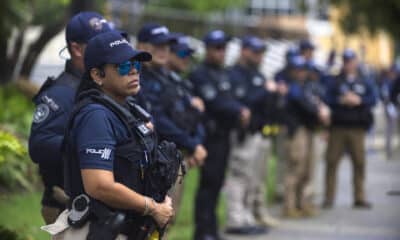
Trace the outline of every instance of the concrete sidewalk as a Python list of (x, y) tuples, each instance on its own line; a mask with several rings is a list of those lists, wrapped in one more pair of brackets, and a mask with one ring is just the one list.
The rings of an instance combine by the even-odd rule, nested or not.
[[(329, 240), (333, 239), (348, 240), (400, 240), (400, 156), (395, 160), (387, 161), (382, 154), (373, 151), (369, 151), (368, 156), (366, 190), (369, 201), (374, 204), (372, 210), (356, 210), (352, 208), (352, 169), (350, 161), (347, 157), (342, 160), (338, 173), (337, 196), (335, 207), (331, 210), (321, 210), (320, 215), (314, 218), (298, 220), (282, 220), (281, 225), (265, 235), (246, 237), (239, 237), (231, 235), (224, 235), (229, 240), (243, 240), (247, 239), (258, 240)], [(318, 205), (322, 202), (322, 196), (324, 180), (324, 165), (321, 160), (317, 169), (317, 196), (316, 201)], [(273, 206), (271, 212), (275, 217), (280, 217), (281, 206)]]

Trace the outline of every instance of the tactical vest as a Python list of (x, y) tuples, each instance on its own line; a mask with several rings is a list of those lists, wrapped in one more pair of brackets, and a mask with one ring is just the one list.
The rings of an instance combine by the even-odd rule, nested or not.
[[(360, 128), (367, 129), (371, 127), (374, 121), (372, 112), (369, 106), (361, 105), (354, 107), (349, 107), (342, 105), (337, 105), (332, 108), (332, 126), (351, 127), (356, 127)], [(355, 92), (362, 97), (366, 93), (367, 89), (366, 85), (362, 79), (357, 79), (352, 83), (347, 83), (345, 80), (343, 75), (340, 75), (335, 78), (336, 84), (336, 88), (338, 96), (339, 96), (350, 90)]]
[(188, 102), (186, 106), (183, 98), (187, 97), (188, 99), (191, 97), (188, 91), (189, 85), (184, 87), (182, 78), (178, 80), (178, 76), (176, 75), (165, 76), (151, 70), (146, 71), (161, 85), (163, 94), (160, 96), (162, 105), (167, 115), (179, 128), (184, 130), (190, 134), (192, 134), (197, 130), (197, 126), (200, 122), (201, 118), (201, 113), (192, 107)]
[[(144, 174), (147, 168), (151, 163), (154, 152), (156, 141), (154, 132), (146, 127), (142, 117), (137, 115), (136, 111), (134, 115), (126, 108), (117, 103), (112, 99), (103, 93), (97, 90), (91, 90), (80, 95), (77, 104), (71, 114), (64, 140), (63, 149), (65, 185), (65, 190), (72, 200), (76, 197), (85, 193), (83, 186), (78, 159), (76, 155), (76, 147), (70, 131), (73, 125), (76, 116), (82, 108), (92, 103), (102, 104), (112, 111), (121, 121), (125, 126), (128, 132), (129, 140), (116, 146), (113, 170), (115, 181), (120, 183), (141, 194), (145, 192), (146, 175)], [(90, 210), (95, 215), (104, 213), (104, 207), (111, 211), (118, 210), (109, 208), (95, 199), (90, 199)], [(140, 226), (140, 221), (143, 219), (139, 213), (125, 210), (130, 219), (134, 219), (133, 226)], [(135, 107), (133, 102), (128, 102), (129, 107)]]

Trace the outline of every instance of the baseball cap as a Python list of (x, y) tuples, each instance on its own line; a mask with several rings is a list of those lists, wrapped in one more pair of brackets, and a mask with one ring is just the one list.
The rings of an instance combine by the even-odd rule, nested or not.
[(152, 57), (148, 52), (140, 51), (135, 50), (129, 42), (123, 37), (121, 35), (119, 31), (113, 31), (105, 32), (97, 35), (89, 40), (85, 52), (84, 60), (85, 68), (87, 71), (95, 67), (101, 66), (105, 64), (119, 64), (132, 59), (140, 61), (150, 61)]
[(112, 28), (108, 21), (101, 15), (99, 13), (95, 12), (84, 11), (77, 14), (72, 17), (68, 23), (66, 29), (66, 41), (67, 43), (71, 42), (86, 43), (93, 37), (100, 33), (106, 32), (112, 30)]
[(231, 37), (227, 35), (224, 31), (220, 30), (213, 30), (209, 32), (204, 36), (203, 40), (207, 47), (208, 46), (212, 46), (223, 45), (230, 41)]
[(357, 56), (355, 52), (351, 49), (345, 49), (343, 52), (342, 58), (343, 56), (343, 61), (347, 61), (353, 59), (355, 59)]
[(306, 49), (314, 50), (315, 48), (315, 46), (310, 40), (304, 39), (300, 41), (299, 44), (299, 49), (302, 50), (308, 50)]
[(143, 26), (139, 31), (137, 37), (138, 41), (152, 44), (157, 45), (166, 44), (170, 44), (176, 41), (176, 39), (170, 34), (169, 29), (165, 26), (161, 25), (157, 23), (147, 23), (143, 25)]
[(171, 33), (171, 34), (176, 40), (176, 42), (171, 45), (171, 51), (177, 54), (177, 55), (181, 55), (180, 54), (188, 56), (192, 55), (195, 51), (194, 49), (190, 47), (189, 43), (189, 39), (188, 36), (187, 36), (182, 33)]
[(289, 66), (293, 68), (300, 69), (307, 68), (307, 63), (304, 57), (300, 56), (301, 55), (297, 55), (292, 57), (289, 59)]
[(266, 45), (263, 40), (255, 36), (254, 36), (249, 35), (242, 38), (242, 47), (245, 48), (250, 48), (252, 51), (257, 52), (264, 52), (266, 49)]

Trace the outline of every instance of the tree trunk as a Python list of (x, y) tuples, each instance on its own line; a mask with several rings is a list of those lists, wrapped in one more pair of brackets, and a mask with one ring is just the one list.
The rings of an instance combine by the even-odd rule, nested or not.
[(4, 84), (10, 81), (14, 67), (15, 66), (10, 65), (9, 59), (7, 57), (7, 52), (8, 40), (7, 38), (4, 38), (0, 39), (0, 56), (3, 56), (1, 57), (0, 58), (0, 74), (1, 72), (0, 80), (0, 84)]
[(29, 77), (32, 71), (38, 57), (42, 51), (43, 49), (50, 40), (62, 30), (65, 25), (65, 21), (59, 21), (61, 22), (54, 23), (45, 27), (39, 37), (34, 43), (29, 46), (27, 53), (22, 64), (20, 75), (24, 79), (29, 79)]

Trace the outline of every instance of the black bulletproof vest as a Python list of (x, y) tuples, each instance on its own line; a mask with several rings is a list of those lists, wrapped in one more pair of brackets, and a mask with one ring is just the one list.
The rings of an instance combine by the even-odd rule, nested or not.
[(173, 121), (177, 126), (192, 135), (196, 130), (198, 125), (201, 118), (201, 113), (197, 111), (197, 110), (190, 106), (185, 106), (183, 98), (190, 95), (188, 91), (181, 82), (180, 84), (177, 79), (172, 76), (165, 73), (155, 71), (150, 69), (146, 71), (149, 78), (151, 78), (159, 83), (162, 87), (162, 91), (163, 93), (160, 97), (162, 106), (166, 113), (169, 119)]
[[(129, 140), (116, 146), (115, 153), (113, 172), (116, 181), (128, 187), (136, 192), (143, 194), (145, 190), (145, 176), (144, 172), (151, 162), (156, 143), (155, 134), (143, 124), (145, 123), (135, 116), (126, 108), (118, 104), (114, 100), (97, 90), (91, 90), (80, 95), (78, 103), (75, 107), (70, 117), (66, 130), (63, 147), (65, 186), (65, 190), (68, 195), (72, 199), (81, 194), (85, 193), (83, 187), (78, 158), (76, 152), (76, 146), (70, 130), (73, 125), (74, 119), (77, 114), (81, 109), (89, 104), (95, 103), (104, 105), (117, 115), (120, 120), (124, 123), (129, 134)], [(128, 104), (135, 104), (131, 102)], [(91, 201), (97, 201), (92, 199)]]

